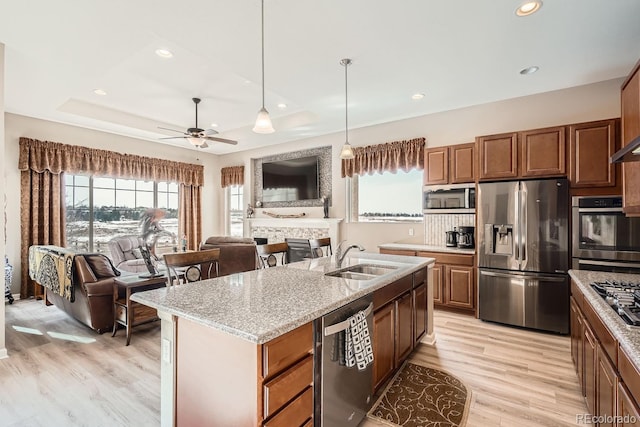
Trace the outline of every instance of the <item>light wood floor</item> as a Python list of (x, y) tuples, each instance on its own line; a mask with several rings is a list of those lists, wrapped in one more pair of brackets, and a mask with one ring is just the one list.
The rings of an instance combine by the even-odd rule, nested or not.
[[(158, 322), (135, 328), (130, 347), (125, 346), (124, 330), (113, 339), (109, 334), (97, 335), (56, 308), (43, 306), (42, 302), (27, 300), (5, 306), (8, 358), (0, 361), (0, 426), (159, 426), (160, 388), (160, 332)], [(533, 332), (486, 323), (470, 317), (436, 311), (435, 322), (437, 341), (435, 346), (421, 345), (411, 357), (416, 362), (448, 371), (463, 381), (472, 392), (472, 400), (468, 427), (499, 426), (576, 426), (576, 414), (587, 412), (570, 358), (570, 343), (568, 337)], [(30, 328), (42, 335), (18, 331), (15, 327)], [(360, 426), (373, 427), (379, 424), (365, 420)], [(61, 338), (52, 337), (56, 332), (69, 335)], [(68, 339), (85, 340), (89, 342), (75, 342)]]

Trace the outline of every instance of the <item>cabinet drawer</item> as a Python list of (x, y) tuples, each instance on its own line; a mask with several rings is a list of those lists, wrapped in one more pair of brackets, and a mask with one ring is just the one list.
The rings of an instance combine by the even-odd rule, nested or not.
[(264, 398), (264, 418), (267, 418), (276, 412), (288, 402), (307, 387), (311, 385), (313, 381), (313, 357), (310, 355), (303, 360), (265, 384), (263, 392)]
[(420, 251), (422, 252), (418, 252), (418, 256), (435, 258), (437, 263), (457, 265), (474, 266), (474, 255), (469, 255), (449, 253), (435, 252), (424, 252)]
[(313, 342), (313, 332), (311, 322), (304, 325), (262, 345), (263, 369), (263, 378), (266, 379), (273, 376), (287, 368), (308, 354), (312, 352)]
[(594, 333), (595, 337), (599, 340), (601, 345), (611, 360), (617, 362), (618, 358), (617, 355), (618, 345), (617, 341), (593, 309), (590, 304), (586, 303), (583, 308), (583, 312), (586, 319)]
[(384, 287), (374, 292), (373, 298), (374, 310), (378, 309), (411, 289), (413, 284), (412, 276), (408, 275), (400, 279), (395, 282)]
[(380, 254), (398, 255), (407, 256), (414, 256), (416, 255), (416, 251), (410, 250), (394, 249), (390, 249), (380, 248), (379, 251)]
[(309, 386), (309, 388), (281, 411), (272, 418), (264, 423), (264, 427), (285, 427), (300, 426), (307, 422), (313, 415), (313, 388)]
[(618, 370), (623, 381), (636, 402), (640, 402), (640, 373), (628, 357), (623, 349), (621, 347), (618, 353)]
[(414, 279), (413, 284), (414, 288), (419, 286), (426, 281), (426, 269), (422, 269), (415, 272), (414, 273)]

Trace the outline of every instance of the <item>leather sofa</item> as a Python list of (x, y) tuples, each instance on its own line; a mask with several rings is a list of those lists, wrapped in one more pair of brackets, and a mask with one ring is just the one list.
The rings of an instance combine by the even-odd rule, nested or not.
[[(64, 254), (72, 258), (72, 266), (70, 270), (71, 280), (70, 286), (73, 287), (73, 298), (68, 298), (45, 287), (45, 303), (54, 305), (82, 323), (99, 333), (111, 331), (113, 326), (113, 286), (115, 278), (123, 273), (115, 269), (109, 258), (102, 254), (71, 254), (67, 249), (51, 246), (31, 248), (37, 248), (41, 251), (49, 251), (53, 254)], [(30, 265), (30, 273), (33, 279), (38, 282), (37, 267)], [(30, 256), (30, 264), (33, 260)], [(34, 273), (31, 272), (33, 267)]]
[(200, 245), (200, 250), (213, 249), (220, 248), (219, 267), (219, 276), (223, 276), (236, 273), (254, 270), (259, 267), (259, 259), (257, 254), (255, 241), (251, 238), (245, 238), (226, 236), (212, 236)]
[(141, 237), (132, 235), (125, 235), (116, 237), (110, 240), (108, 244), (113, 264), (120, 270), (135, 273), (147, 273), (148, 271), (144, 260), (140, 251), (140, 247), (143, 246), (143, 241)]

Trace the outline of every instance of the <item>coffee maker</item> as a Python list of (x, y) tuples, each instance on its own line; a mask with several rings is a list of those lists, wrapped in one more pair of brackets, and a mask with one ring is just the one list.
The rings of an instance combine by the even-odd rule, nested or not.
[(475, 227), (471, 226), (458, 226), (457, 247), (460, 248), (466, 248), (473, 249), (475, 246), (474, 233)]
[(446, 246), (449, 247), (456, 247), (458, 243), (458, 231), (457, 233), (455, 226), (453, 231), (446, 231)]

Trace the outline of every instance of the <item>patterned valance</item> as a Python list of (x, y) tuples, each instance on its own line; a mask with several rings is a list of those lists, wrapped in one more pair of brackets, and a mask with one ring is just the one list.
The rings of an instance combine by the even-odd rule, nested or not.
[(172, 161), (97, 149), (20, 137), (19, 170), (33, 170), (39, 173), (47, 170), (55, 174), (64, 173), (108, 176), (121, 178), (140, 179), (147, 181), (163, 181), (176, 182), (194, 186), (204, 186), (204, 167), (199, 165)]
[(231, 167), (226, 167), (221, 169), (221, 186), (224, 188), (230, 186), (240, 186), (244, 184), (244, 166), (233, 166)]
[(386, 171), (395, 173), (399, 169), (407, 172), (414, 168), (421, 170), (424, 168), (424, 154), (425, 138), (418, 138), (406, 141), (398, 141), (375, 145), (360, 147), (353, 147), (354, 159), (343, 159), (341, 169), (342, 177), (350, 177), (355, 174), (360, 175)]

